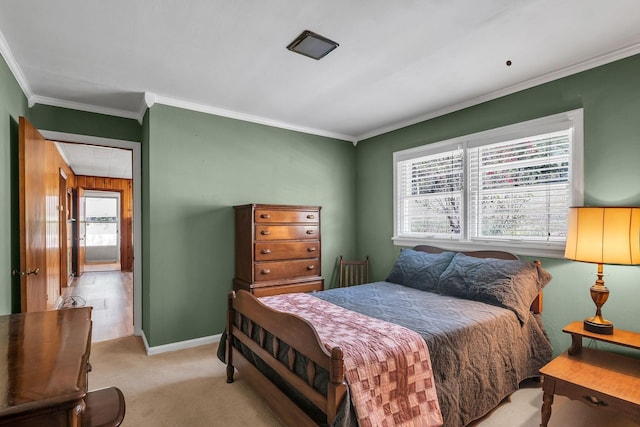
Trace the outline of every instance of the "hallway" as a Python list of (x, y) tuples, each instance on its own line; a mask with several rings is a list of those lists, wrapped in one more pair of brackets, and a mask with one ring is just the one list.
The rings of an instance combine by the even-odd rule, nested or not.
[(92, 342), (108, 340), (133, 335), (134, 331), (133, 324), (133, 276), (132, 272), (112, 271), (92, 271), (89, 267), (82, 276), (74, 279), (72, 285), (62, 289), (63, 307), (84, 306), (93, 306), (92, 319), (93, 323), (92, 332)]

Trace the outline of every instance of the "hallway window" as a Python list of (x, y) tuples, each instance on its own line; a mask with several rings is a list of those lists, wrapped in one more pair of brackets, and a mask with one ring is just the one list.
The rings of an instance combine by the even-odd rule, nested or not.
[(86, 197), (86, 247), (118, 246), (118, 198), (92, 197)]

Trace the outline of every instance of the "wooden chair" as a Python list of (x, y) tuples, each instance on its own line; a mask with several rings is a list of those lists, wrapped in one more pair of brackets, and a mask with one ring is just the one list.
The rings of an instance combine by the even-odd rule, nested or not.
[(369, 259), (368, 255), (364, 260), (345, 260), (341, 255), (339, 258), (339, 287), (345, 287), (367, 283), (369, 282)]
[(108, 387), (102, 389), (94, 390), (87, 393), (84, 399), (86, 406), (85, 410), (82, 416), (82, 423), (81, 427), (117, 427), (121, 425), (125, 415), (125, 400), (121, 391), (116, 387)]

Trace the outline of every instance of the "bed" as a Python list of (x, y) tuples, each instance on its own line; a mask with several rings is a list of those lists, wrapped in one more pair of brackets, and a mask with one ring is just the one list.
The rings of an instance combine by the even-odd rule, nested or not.
[[(487, 251), (454, 253), (427, 245), (403, 250), (385, 281), (301, 295), (308, 299), (396, 325), (420, 334), (428, 349), (433, 380), (444, 427), (464, 426), (486, 414), (517, 389), (523, 380), (539, 376), (539, 369), (551, 360), (552, 350), (541, 319), (542, 289), (552, 277), (537, 263), (519, 260), (516, 256), (505, 252)], [(305, 319), (304, 311), (298, 313), (282, 311), (282, 296), (257, 298), (244, 291), (229, 293), (227, 327), (217, 355), (227, 364), (227, 382), (233, 382), (236, 369), (242, 379), (248, 381), (284, 423), (291, 426), (363, 426), (361, 414), (352, 402), (352, 393), (345, 374), (345, 353), (340, 345), (323, 343), (318, 332), (321, 325)], [(289, 295), (285, 298), (297, 298), (302, 296)], [(414, 422), (406, 425), (428, 425)]]

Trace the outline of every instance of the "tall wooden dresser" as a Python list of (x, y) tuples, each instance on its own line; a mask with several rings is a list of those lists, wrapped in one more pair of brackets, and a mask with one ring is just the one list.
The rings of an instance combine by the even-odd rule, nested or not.
[(263, 296), (294, 292), (306, 292), (322, 290), (324, 286), (321, 267), (320, 206), (303, 206), (260, 204), (235, 205), (235, 267), (234, 290), (246, 289), (257, 296)]

